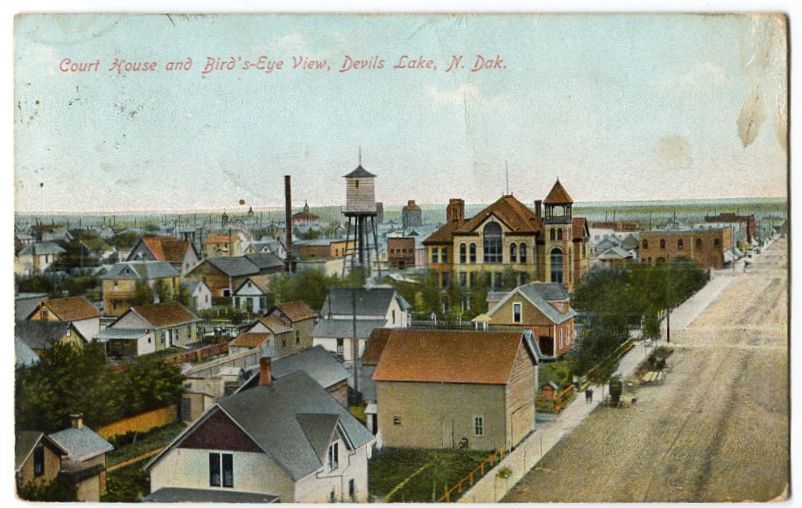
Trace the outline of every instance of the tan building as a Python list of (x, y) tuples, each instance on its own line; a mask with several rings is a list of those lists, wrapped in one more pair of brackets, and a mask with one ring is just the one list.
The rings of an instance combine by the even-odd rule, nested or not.
[(28, 431), (21, 430), (15, 432), (15, 475), (17, 489), (30, 485), (44, 486), (56, 479), (60, 472), (62, 456), (67, 456), (67, 452), (42, 432)]
[(223, 257), (240, 256), (243, 254), (242, 247), (243, 242), (238, 234), (220, 234), (208, 236), (205, 240), (206, 256), (209, 258)]
[(182, 274), (187, 272), (200, 261), (200, 256), (191, 242), (187, 240), (179, 240), (171, 237), (155, 236), (147, 236), (139, 239), (128, 256), (127, 261), (147, 260), (158, 261), (165, 261), (171, 263), (178, 272)]
[(572, 200), (558, 180), (544, 201), (535, 201), (534, 211), (511, 195), (503, 196), (471, 218), (465, 218), (463, 199), (451, 199), (446, 212), (446, 223), (423, 242), (426, 248), (428, 268), (437, 272), (441, 288), (448, 288), (452, 283), (466, 289), (474, 286), (476, 273), (484, 272), (489, 274), (491, 287), (499, 287), (503, 273), (508, 269), (518, 273), (518, 284), (534, 280), (563, 283), (570, 291), (588, 270), (588, 254), (587, 244), (589, 236), (586, 219), (572, 216)]
[(152, 296), (157, 296), (159, 284), (163, 285), (173, 295), (180, 289), (180, 275), (171, 262), (163, 261), (127, 261), (113, 265), (101, 278), (102, 282), (103, 304), (104, 315), (116, 317), (122, 316), (136, 302), (136, 292), (137, 282), (146, 284)]
[(85, 341), (90, 341), (100, 330), (100, 312), (84, 296), (58, 298), (41, 301), (27, 317), (30, 322), (39, 320), (46, 321), (71, 323)]
[(526, 331), (461, 331), (430, 329), (391, 330), (373, 375), (376, 385), (378, 420), (378, 440), (382, 446), (405, 448), (453, 448), (464, 447), (481, 450), (510, 449), (534, 430), (538, 355), (532, 334)]
[(692, 260), (701, 266), (706, 268), (721, 269), (726, 264), (732, 261), (732, 233), (729, 227), (712, 228), (704, 228), (673, 230), (654, 230), (641, 232), (640, 239), (641, 243), (639, 252), (642, 263), (653, 264), (668, 262), (678, 259)]
[(267, 314), (270, 317), (280, 320), (284, 325), (293, 329), (293, 339), (297, 347), (301, 350), (310, 349), (313, 345), (313, 333), (316, 323), (317, 314), (303, 301), (298, 300), (279, 304)]
[(106, 465), (105, 454), (115, 449), (112, 445), (95, 432), (83, 425), (83, 415), (72, 415), (70, 428), (49, 435), (54, 442), (67, 452), (67, 456), (62, 460), (61, 471), (76, 485), (76, 499), (80, 502), (99, 502), (101, 496), (106, 493)]
[(292, 327), (287, 325), (279, 318), (272, 316), (264, 316), (257, 321), (246, 331), (257, 341), (259, 336), (266, 335), (266, 342), (260, 342), (261, 346), (265, 353), (275, 359), (283, 357), (295, 352), (309, 348), (300, 342), (300, 334), (296, 334)]

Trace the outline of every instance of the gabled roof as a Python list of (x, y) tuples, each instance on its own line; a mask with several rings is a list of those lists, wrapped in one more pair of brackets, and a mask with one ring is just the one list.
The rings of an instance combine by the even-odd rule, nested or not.
[(249, 283), (256, 287), (262, 294), (267, 295), (269, 291), (270, 278), (266, 275), (251, 275), (246, 279), (235, 289), (234, 294), (238, 293), (241, 289)]
[(297, 322), (310, 319), (314, 319), (317, 315), (314, 310), (301, 300), (296, 300), (294, 301), (278, 304), (275, 306), (289, 321), (294, 323)]
[(148, 304), (132, 307), (125, 313), (132, 312), (136, 313), (155, 328), (160, 328), (200, 321), (202, 320), (181, 304), (176, 302), (168, 302), (170, 303)]
[(222, 399), (195, 424), (181, 434), (145, 467), (150, 468), (216, 411), (222, 411), (250, 437), (252, 441), (296, 481), (320, 470), (325, 462), (306, 435), (313, 432), (315, 443), (319, 441), (318, 434), (324, 426), (320, 422), (333, 421), (333, 417), (316, 416), (312, 417), (301, 415), (331, 415), (337, 417), (337, 427), (352, 447), (356, 449), (374, 442), (374, 436), (363, 426), (323, 388), (304, 372), (296, 371), (267, 385), (261, 385), (238, 392)]
[(363, 168), (360, 163), (357, 168), (348, 174), (344, 175), (345, 178), (371, 178), (376, 176)]
[(261, 346), (264, 342), (269, 340), (270, 336), (269, 333), (250, 332), (246, 332), (239, 335), (229, 343), (229, 347), (242, 347), (255, 348)]
[[(178, 263), (182, 261), (186, 253), (187, 249), (191, 247), (191, 243), (184, 240), (179, 240), (171, 237), (159, 236), (140, 237), (139, 241), (149, 250), (156, 260), (161, 261), (166, 261), (174, 263)], [(132, 252), (136, 249), (136, 245)]]
[(574, 240), (581, 240), (589, 236), (589, 232), (586, 218), (582, 217), (574, 217), (572, 220), (572, 236)]
[[(348, 372), (338, 360), (327, 350), (321, 346), (313, 346), (315, 347), (292, 354), (272, 361), (271, 371), (273, 379), (279, 379), (297, 371), (303, 371), (322, 387), (327, 388), (347, 380), (349, 376)], [(259, 364), (246, 369), (247, 380), (239, 391), (256, 386), (259, 374)]]
[(259, 267), (246, 257), (242, 256), (234, 257), (223, 257), (207, 258), (204, 262), (210, 264), (218, 269), (226, 275), (232, 277), (237, 277), (251, 275), (256, 275), (260, 273)]
[(64, 455), (68, 453), (42, 432), (21, 430), (15, 432), (15, 471), (19, 472), (26, 461), (41, 440), (45, 440), (59, 452)]
[(67, 452), (69, 459), (78, 462), (90, 459), (104, 453), (111, 452), (114, 448), (111, 444), (89, 428), (85, 426), (79, 429), (77, 428), (68, 428), (58, 432), (49, 435), (49, 437)]
[(75, 296), (70, 297), (50, 299), (43, 301), (28, 315), (28, 319), (40, 309), (44, 306), (59, 319), (63, 321), (76, 321), (100, 317), (100, 313), (84, 296)]
[(362, 365), (377, 365), (379, 361), (384, 348), (393, 329), (389, 328), (376, 328), (371, 333), (369, 337), (362, 356)]
[(391, 333), (372, 378), (377, 382), (387, 381), (506, 385), (509, 380), (518, 350), (522, 343), (527, 348), (534, 364), (538, 362), (538, 354), (530, 335), (520, 331), (474, 331), (431, 329), (394, 329)]
[(603, 251), (598, 257), (599, 260), (603, 260), (626, 259), (631, 258), (634, 256), (627, 251), (619, 247), (615, 246)]
[(572, 204), (573, 200), (560, 182), (558, 178), (550, 191), (544, 200), (544, 204), (551, 205)]
[(201, 280), (195, 279), (181, 279), (181, 285), (187, 288), (190, 294), (192, 294), (202, 285), (208, 288), (205, 283)]
[(41, 243), (35, 243), (25, 246), (17, 255), (48, 255), (62, 254), (66, 252), (61, 246), (56, 243), (48, 242)]
[(274, 334), (276, 335), (292, 331), (292, 328), (288, 327), (278, 318), (274, 316), (263, 316), (257, 321), (267, 328)]
[(244, 256), (246, 258), (261, 270), (266, 270), (284, 267), (284, 263), (279, 257), (272, 253), (260, 253), (248, 254)]
[[(353, 321), (349, 319), (331, 319), (323, 317), (319, 320), (314, 329), (312, 334), (313, 338), (350, 338), (354, 336)], [(356, 320), (356, 336), (360, 339), (367, 339), (374, 329), (384, 327), (387, 322), (385, 318), (379, 319), (360, 319)]]
[(179, 274), (171, 263), (166, 261), (139, 260), (137, 261), (126, 261), (114, 264), (108, 270), (100, 279), (122, 279), (145, 280), (179, 276)]
[(371, 316), (382, 317), (386, 316), (393, 299), (397, 298), (402, 308), (409, 305), (396, 291), (393, 287), (384, 286), (367, 288), (363, 287), (355, 288), (330, 288), (321, 310), (321, 316), (336, 315), (352, 315), (355, 307), (357, 316)]
[(322, 461), (329, 445), (336, 430), (339, 419), (338, 415), (333, 413), (327, 414), (304, 413), (296, 415), (296, 418), (314, 451)]
[(429, 236), (423, 241), (424, 245), (443, 243), (451, 243), (453, 235), (468, 234), (473, 232), (491, 216), (505, 224), (511, 231), (518, 233), (537, 234), (540, 230), (540, 224), (534, 212), (512, 195), (505, 195), (472, 217), (463, 221), (448, 222)]
[(15, 338), (23, 342), (32, 349), (37, 350), (46, 349), (66, 335), (68, 330), (71, 329), (80, 337), (82, 337), (76, 328), (69, 321), (25, 320), (15, 322)]
[(501, 309), (512, 296), (519, 293), (550, 320), (554, 323), (558, 324), (572, 318), (576, 315), (575, 311), (569, 307), (569, 311), (564, 313), (559, 311), (553, 306), (549, 302), (568, 300), (569, 296), (561, 284), (557, 283), (547, 283), (533, 282), (519, 286), (510, 292), (490, 309), (488, 310), (487, 315), (491, 316)]

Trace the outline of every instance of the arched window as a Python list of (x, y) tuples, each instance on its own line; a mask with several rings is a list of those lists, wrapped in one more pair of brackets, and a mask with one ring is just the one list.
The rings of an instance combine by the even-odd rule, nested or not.
[(555, 230), (552, 228), (551, 227), (549, 234), (550, 240), (553, 241), (555, 240)]
[(558, 228), (557, 231), (557, 240), (559, 241), (563, 240), (563, 233), (562, 228)]
[(563, 283), (563, 255), (561, 249), (556, 248), (551, 251), (550, 255), (551, 273), (551, 282)]
[(677, 248), (681, 250), (684, 248), (684, 243), (683, 239), (678, 239), (677, 244)]
[(502, 233), (501, 226), (495, 222), (490, 222), (483, 228), (483, 251), (484, 263), (494, 264), (502, 262)]
[(660, 249), (665, 249), (666, 247), (666, 243), (665, 239), (661, 239), (660, 242)]
[(642, 242), (642, 248), (644, 249), (648, 249), (648, 240), (644, 239)]
[(519, 246), (518, 252), (519, 256), (519, 262), (523, 264), (527, 262), (527, 246), (525, 243), (521, 243)]
[(459, 247), (459, 261), (462, 265), (466, 263), (466, 245), (462, 242)]
[(517, 263), (517, 246), (515, 243), (511, 243), (513, 244), (510, 244), (510, 262), (513, 263)]
[(474, 263), (476, 263), (476, 246), (475, 242), (470, 244), (469, 253), (469, 262), (473, 264)]

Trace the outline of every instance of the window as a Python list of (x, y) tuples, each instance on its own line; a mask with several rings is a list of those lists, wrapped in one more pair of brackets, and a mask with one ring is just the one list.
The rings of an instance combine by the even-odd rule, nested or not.
[(513, 244), (510, 244), (510, 262), (513, 263), (517, 263), (517, 246), (515, 243), (511, 243)]
[(555, 231), (552, 227), (549, 232), (549, 239), (552, 241), (556, 240), (555, 239)]
[(336, 350), (338, 355), (343, 355), (344, 351), (344, 339), (342, 338), (337, 338), (336, 341)]
[(336, 494), (335, 490), (331, 490), (329, 500), (332, 503), (336, 502)]
[(713, 242), (714, 247), (718, 248), (720, 245), (720, 241), (717, 237)]
[(677, 248), (681, 250), (684, 248), (684, 243), (683, 239), (678, 239), (677, 242)]
[(163, 344), (165, 343), (165, 332), (163, 331), (161, 332), (160, 333), (160, 343)]
[(240, 299), (239, 297), (235, 297), (234, 301), (235, 303), (235, 307), (239, 308), (240, 306)]
[(474, 435), (477, 436), (483, 436), (483, 417), (481, 416), (477, 416), (475, 417), (474, 418)]
[(502, 263), (502, 233), (501, 226), (495, 222), (490, 222), (484, 227), (483, 234), (483, 250), (484, 262), (490, 264)]
[(296, 345), (300, 344), (300, 332), (301, 331), (297, 330), (295, 332), (295, 343)]
[(222, 454), (223, 485), (223, 487), (230, 488), (234, 488), (233, 471), (233, 454)]
[(551, 251), (550, 255), (551, 273), (551, 282), (563, 283), (563, 253), (558, 249), (556, 248)]
[(445, 247), (441, 249), (440, 256), (440, 262), (444, 264), (448, 262), (448, 248)]
[(334, 442), (329, 446), (328, 453), (328, 466), (330, 470), (336, 470), (338, 467), (339, 451), (338, 442)]
[(518, 250), (519, 260), (519, 262), (523, 264), (527, 262), (527, 246), (525, 243), (521, 243)]
[(445, 273), (441, 273), (441, 287), (445, 289), (446, 288), (448, 288), (449, 280), (448, 273), (443, 272)]
[(359, 180), (355, 180), (355, 188), (357, 188), (358, 190), (359, 186)]
[(394, 416), (393, 419), (393, 424), (396, 425), (401, 425), (401, 420), (400, 416)]
[(562, 228), (558, 228), (557, 231), (557, 240), (559, 241), (563, 240), (563, 232)]
[(459, 261), (462, 265), (466, 263), (466, 245), (462, 242), (459, 247)]
[(648, 249), (648, 244), (649, 246), (648, 240), (644, 239), (642, 242), (642, 248), (644, 249)]
[(220, 467), (220, 453), (209, 453), (209, 485), (213, 487), (217, 487), (221, 486)]
[(396, 323), (396, 311), (393, 309), (391, 312), (392, 325)]
[(666, 243), (665, 239), (661, 239), (660, 242), (660, 249), (665, 249), (666, 247)]
[(148, 344), (151, 344), (152, 340), (151, 337), (148, 337)]
[(438, 256), (439, 252), (438, 248), (432, 248), (431, 253), (431, 263), (433, 264), (437, 264), (438, 262)]
[(72, 335), (72, 331), (71, 328), (68, 328), (66, 331), (66, 336), (68, 336), (68, 337)]
[(516, 323), (521, 323), (522, 319), (522, 304), (520, 303), (514, 303), (513, 306), (512, 314), (513, 322)]
[(698, 237), (695, 241), (695, 248), (698, 249), (702, 249), (702, 240), (699, 238)]
[(354, 501), (356, 497), (355, 483), (355, 479), (350, 479), (348, 485), (348, 494), (351, 500)]
[(44, 445), (40, 444), (34, 449), (33, 460), (34, 458), (34, 475), (39, 476), (43, 475), (45, 471), (45, 460)]
[(282, 341), (282, 347), (286, 348), (286, 338), (283, 338)]

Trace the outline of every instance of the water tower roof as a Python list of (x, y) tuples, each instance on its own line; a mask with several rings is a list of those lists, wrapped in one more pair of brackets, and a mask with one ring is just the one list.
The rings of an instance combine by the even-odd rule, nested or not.
[(343, 176), (346, 178), (375, 178), (377, 175), (372, 174), (363, 168), (360, 164), (355, 170), (348, 174)]

